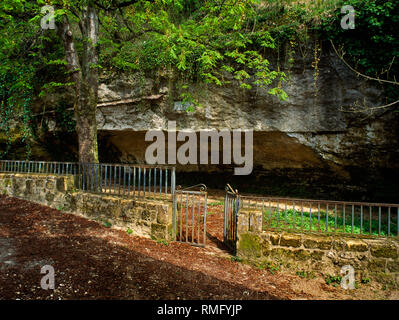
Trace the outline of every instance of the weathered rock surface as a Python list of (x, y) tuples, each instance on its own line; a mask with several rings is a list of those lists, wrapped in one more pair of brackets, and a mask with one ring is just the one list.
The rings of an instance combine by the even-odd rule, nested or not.
[[(318, 185), (317, 190), (326, 185), (324, 196), (328, 196), (330, 190), (334, 189), (356, 194), (356, 198), (379, 198), (378, 193), (387, 195), (384, 191), (376, 191), (376, 187), (387, 182), (387, 178), (396, 176), (399, 168), (398, 117), (392, 112), (381, 110), (373, 114), (365, 112), (357, 113), (341, 111), (356, 103), (366, 103), (369, 108), (384, 104), (384, 92), (378, 85), (358, 79), (331, 51), (325, 49), (319, 65), (319, 76), (315, 80), (311, 54), (306, 57), (297, 56), (293, 68), (287, 72), (290, 79), (283, 86), (289, 97), (286, 101), (280, 101), (263, 89), (244, 90), (233, 84), (225, 87), (208, 87), (193, 85), (191, 91), (196, 93), (202, 106), (193, 112), (186, 112), (178, 97), (177, 91), (171, 83), (127, 76), (102, 83), (100, 87), (100, 105), (97, 117), (99, 130), (104, 141), (119, 150), (115, 160), (130, 162), (144, 162), (145, 149), (151, 143), (143, 141), (147, 129), (168, 129), (168, 121), (176, 121), (178, 130), (190, 128), (197, 131), (203, 129), (254, 129), (254, 179), (247, 179), (247, 184), (258, 184), (272, 183), (280, 183), (285, 179), (288, 185), (295, 181), (296, 187), (307, 188), (314, 183)], [(219, 166), (191, 166), (178, 166), (179, 171), (209, 173), (223, 172), (227, 167)], [(373, 185), (370, 192), (369, 184)]]

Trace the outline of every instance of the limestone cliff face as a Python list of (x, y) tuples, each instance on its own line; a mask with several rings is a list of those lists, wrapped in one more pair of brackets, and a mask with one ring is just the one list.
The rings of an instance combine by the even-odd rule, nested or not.
[[(324, 50), (318, 67), (319, 75), (315, 78), (311, 54), (307, 57), (297, 55), (293, 68), (287, 71), (290, 80), (282, 85), (289, 98), (284, 102), (267, 93), (267, 89), (242, 90), (235, 84), (223, 87), (207, 87), (192, 85), (191, 90), (197, 94), (202, 105), (193, 112), (185, 112), (173, 83), (148, 79), (120, 78), (103, 82), (100, 87), (100, 99), (97, 119), (103, 142), (118, 149), (117, 160), (129, 162), (144, 162), (145, 148), (150, 144), (144, 141), (145, 131), (149, 129), (167, 130), (169, 121), (176, 121), (178, 130), (189, 128), (195, 130), (206, 129), (254, 129), (254, 173), (252, 178), (237, 180), (240, 185), (244, 182), (249, 186), (255, 183), (260, 187), (272, 183), (275, 187), (264, 189), (278, 192), (275, 185), (286, 185), (290, 189), (312, 190), (324, 196), (331, 197), (335, 191), (343, 198), (347, 192), (348, 197), (379, 198), (379, 193), (387, 195), (376, 187), (388, 182), (393, 195), (397, 187), (392, 188), (387, 179), (396, 175), (399, 167), (398, 119), (395, 113), (385, 110), (378, 110), (374, 113), (366, 112), (356, 113), (343, 111), (355, 103), (364, 103), (371, 108), (385, 103), (382, 88), (358, 78), (330, 50)], [(227, 168), (222, 166), (177, 166), (180, 171), (211, 173), (215, 176)]]
[(134, 75), (119, 75), (112, 78), (103, 78), (99, 88), (98, 123), (101, 161), (144, 163), (145, 148), (151, 143), (144, 140), (145, 132), (150, 129), (168, 130), (168, 121), (177, 121), (177, 129), (254, 129), (254, 171), (250, 177), (232, 177), (232, 166), (214, 165), (203, 165), (177, 166), (182, 183), (193, 184), (204, 182), (210, 186), (222, 188), (226, 182), (234, 183), (243, 190), (285, 195), (366, 200), (399, 201), (399, 130), (397, 114), (390, 110), (376, 109), (374, 113), (368, 112), (355, 113), (342, 111), (356, 103), (374, 107), (385, 104), (384, 90), (377, 84), (363, 81), (347, 68), (332, 51), (325, 48), (318, 66), (318, 77), (314, 76), (312, 50), (306, 55), (297, 54), (293, 66), (285, 71), (290, 78), (282, 86), (288, 95), (287, 101), (281, 101), (260, 88), (249, 90), (240, 89), (236, 83), (221, 87), (194, 84), (189, 88), (199, 99), (202, 106), (191, 112), (186, 111), (180, 100), (176, 82), (168, 77), (138, 77)]

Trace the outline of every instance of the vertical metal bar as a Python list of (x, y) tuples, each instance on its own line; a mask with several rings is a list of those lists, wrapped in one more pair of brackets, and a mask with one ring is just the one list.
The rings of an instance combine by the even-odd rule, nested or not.
[(94, 191), (94, 181), (95, 175), (94, 177), (95, 171), (95, 164), (90, 165), (92, 166), (92, 170), (91, 185), (91, 191)]
[[(201, 217), (201, 194), (198, 194), (198, 230), (197, 234), (198, 238), (198, 244), (200, 241), (200, 233)], [(173, 175), (173, 170), (172, 173)]]
[(328, 211), (329, 206), (327, 202), (326, 207), (326, 232), (328, 232), (328, 220), (329, 216)]
[(167, 199), (168, 185), (168, 169), (165, 169), (165, 199)]
[(172, 190), (171, 189), (172, 196), (175, 192), (176, 186), (176, 169), (174, 166), (172, 170), (171, 182), (171, 186)]
[(372, 206), (369, 206), (369, 219), (370, 217), (369, 222), (369, 234), (372, 235)]
[(79, 162), (78, 167), (78, 173), (79, 171), (78, 178), (78, 188), (81, 189), (81, 165)]
[(204, 209), (204, 247), (206, 244), (206, 225), (207, 209), (207, 192), (205, 192)]
[(108, 178), (108, 166), (106, 163), (104, 166), (104, 191), (102, 192), (107, 193), (107, 189), (108, 183), (107, 183), (109, 179)]
[[(269, 226), (271, 226), (272, 218), (271, 212), (272, 208), (271, 199), (269, 199)], [(263, 220), (263, 214), (262, 217), (262, 231), (263, 229), (263, 222), (264, 218)]]
[(128, 167), (124, 166), (123, 169), (123, 195), (127, 194), (126, 193), (126, 168)]
[(279, 201), (277, 198), (277, 221), (276, 228), (280, 227), (279, 226)]
[[(162, 193), (162, 168), (160, 168), (160, 186), (159, 199), (161, 199)], [(187, 238), (187, 235), (186, 236)]]
[(121, 193), (121, 168), (123, 167), (119, 166), (118, 167), (118, 195), (122, 194)]
[(337, 204), (335, 204), (334, 211), (334, 218), (335, 232), (337, 232)]
[(285, 225), (287, 225), (287, 202), (285, 202)]
[(136, 196), (136, 167), (134, 167), (133, 180), (133, 194), (135, 198)]
[(157, 168), (154, 168), (154, 185), (153, 198), (156, 199), (156, 180), (157, 182), (156, 177), (156, 172)]
[(318, 202), (318, 225), (319, 231), (321, 231), (320, 218), (320, 213), (321, 215), (320, 208), (320, 202)]
[(128, 195), (130, 196), (131, 179), (131, 168), (129, 165), (128, 170)]
[(144, 166), (143, 173), (143, 185), (144, 197), (146, 197), (146, 169)]
[(360, 212), (360, 234), (364, 233), (363, 232), (363, 205), (361, 205)]
[(194, 243), (195, 242), (194, 239), (194, 225), (195, 221), (194, 223), (195, 209), (195, 194), (193, 191), (192, 198), (192, 241), (190, 242)]
[(181, 190), (179, 191), (181, 195), (180, 200), (180, 231), (179, 229), (180, 233), (180, 237), (179, 240), (182, 241), (183, 241), (183, 232), (182, 234), (183, 226), (183, 191)]
[(227, 209), (228, 194), (227, 191), (225, 196), (224, 211), (224, 238), (226, 241), (226, 225)]
[(111, 166), (113, 167), (114, 173), (114, 187), (113, 194), (117, 193), (116, 192), (116, 188), (117, 176), (117, 169), (116, 171), (117, 166), (115, 165)]
[(295, 223), (295, 201), (293, 201), (293, 229), (295, 229), (296, 228)]
[(186, 221), (185, 219), (186, 225), (186, 242), (188, 242), (188, 191), (186, 194)]
[(151, 195), (151, 176), (152, 170), (150, 167), (149, 172), (149, 176), (148, 191), (148, 197), (152, 196)]
[(139, 165), (138, 170), (138, 197), (142, 196), (141, 195), (141, 168)]

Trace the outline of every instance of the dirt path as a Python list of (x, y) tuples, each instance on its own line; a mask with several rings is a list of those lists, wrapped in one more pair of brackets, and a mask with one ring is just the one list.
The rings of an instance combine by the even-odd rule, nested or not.
[[(340, 289), (329, 287), (319, 279), (305, 279), (292, 275), (278, 273), (272, 274), (266, 270), (259, 270), (244, 264), (232, 261), (227, 252), (220, 246), (223, 235), (220, 225), (224, 219), (216, 205), (208, 220), (209, 246), (205, 249), (178, 243), (163, 244), (147, 239), (129, 235), (125, 231), (106, 227), (99, 223), (29, 202), (0, 195), (0, 299), (316, 299), (345, 299), (352, 298)], [(52, 265), (55, 271), (55, 290), (42, 290), (39, 282), (43, 276), (39, 271), (43, 265)]]

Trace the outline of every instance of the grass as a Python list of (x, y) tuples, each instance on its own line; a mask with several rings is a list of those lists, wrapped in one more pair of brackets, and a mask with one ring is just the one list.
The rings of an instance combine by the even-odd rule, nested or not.
[[(361, 220), (359, 213), (355, 213), (352, 225), (352, 213), (350, 212), (345, 215), (345, 219), (341, 213), (335, 214), (334, 210), (329, 211), (327, 216), (327, 211), (313, 212), (303, 212), (291, 209), (285, 210), (277, 210), (276, 208), (272, 208), (272, 210), (266, 209), (263, 214), (266, 228), (271, 228), (291, 230), (296, 229), (306, 231), (329, 232), (356, 234), (361, 234), (387, 236), (388, 234), (388, 227), (387, 218), (385, 217), (381, 219), (381, 226), (377, 219), (370, 219), (369, 215), (365, 213), (363, 215), (363, 219)], [(392, 236), (397, 236), (398, 228), (396, 215), (392, 214), (389, 235)]]
[(218, 202), (213, 202), (208, 204), (208, 206), (217, 206), (224, 205), (224, 201), (216, 201)]

